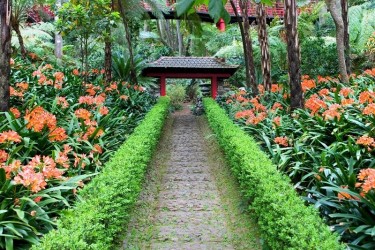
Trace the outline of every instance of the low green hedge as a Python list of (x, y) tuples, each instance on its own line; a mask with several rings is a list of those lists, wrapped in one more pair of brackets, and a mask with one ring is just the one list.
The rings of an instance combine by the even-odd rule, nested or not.
[(322, 249), (332, 250), (345, 248), (338, 242), (338, 235), (332, 233), (319, 216), (318, 212), (315, 208), (305, 206), (303, 201), (294, 190), (289, 178), (278, 171), (266, 154), (262, 152), (255, 141), (230, 120), (229, 118), (214, 100), (206, 98), (204, 104), (207, 116), (210, 126), (215, 133), (219, 142), (225, 153), (232, 170), (237, 177), (245, 197), (251, 201), (251, 209), (255, 214), (264, 238), (268, 245), (273, 249)]
[(98, 249), (102, 250), (115, 248), (120, 233), (123, 233), (129, 219), (129, 213), (137, 199), (142, 187), (142, 181), (149, 162), (156, 146), (166, 117), (168, 112), (170, 101), (168, 97), (162, 97), (159, 101), (145, 117), (141, 124), (135, 129), (133, 133), (114, 155), (105, 166), (102, 173), (93, 179), (81, 192), (82, 199), (74, 210), (66, 211), (58, 222), (58, 229), (51, 232), (44, 237), (39, 245), (34, 246), (33, 249), (76, 250)]

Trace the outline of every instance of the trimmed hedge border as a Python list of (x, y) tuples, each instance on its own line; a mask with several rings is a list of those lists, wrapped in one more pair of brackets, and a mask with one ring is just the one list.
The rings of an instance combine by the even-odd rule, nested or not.
[(35, 245), (32, 249), (57, 249), (61, 250), (114, 249), (118, 243), (118, 235), (123, 232), (129, 220), (129, 213), (137, 199), (142, 187), (142, 183), (147, 166), (150, 161), (160, 136), (169, 109), (170, 101), (168, 97), (161, 97), (158, 102), (146, 116), (140, 125), (136, 128), (132, 134), (105, 166), (102, 173), (93, 179), (81, 192), (82, 202), (78, 203), (75, 209), (66, 211), (58, 222), (58, 229), (52, 231), (45, 236), (39, 245)]
[(207, 118), (210, 126), (215, 133), (220, 144), (225, 153), (232, 170), (238, 179), (243, 193), (247, 199), (250, 199), (251, 203), (250, 207), (255, 214), (263, 236), (271, 249), (323, 249), (325, 250), (344, 249), (343, 245), (339, 243), (337, 234), (332, 233), (329, 228), (318, 215), (318, 211), (313, 207), (307, 207), (292, 186), (289, 178), (279, 172), (265, 153), (261, 151), (256, 142), (248, 135), (230, 120), (223, 109), (213, 100), (209, 98), (204, 98), (204, 104)]

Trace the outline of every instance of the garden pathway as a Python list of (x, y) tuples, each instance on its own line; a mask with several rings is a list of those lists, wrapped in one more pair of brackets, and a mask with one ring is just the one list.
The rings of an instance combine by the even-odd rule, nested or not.
[(202, 117), (193, 117), (186, 104), (184, 110), (173, 114), (169, 119), (150, 170), (147, 175), (145, 186), (131, 220), (128, 232), (123, 244), (122, 249), (261, 249), (258, 234), (250, 218), (245, 218), (241, 210), (241, 199), (233, 183), (228, 183), (228, 176), (218, 176), (217, 171), (228, 172), (218, 168), (225, 167), (223, 163), (222, 154), (218, 149), (209, 144), (207, 136), (210, 132)]

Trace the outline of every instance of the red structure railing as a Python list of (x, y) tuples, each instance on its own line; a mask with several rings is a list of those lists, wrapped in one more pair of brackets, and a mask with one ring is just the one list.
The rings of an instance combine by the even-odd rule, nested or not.
[[(278, 0), (272, 7), (266, 7), (266, 15), (271, 18), (278, 16), (282, 18), (284, 15), (284, 5), (282, 0)], [(252, 3), (248, 10), (248, 16), (253, 18), (256, 14), (255, 5), (253, 4)], [(199, 13), (207, 13), (208, 15), (208, 7), (204, 5), (197, 7), (196, 10)], [(228, 1), (225, 7), (228, 12), (231, 16), (235, 16), (235, 13), (231, 5)], [(173, 7), (176, 2), (176, 0), (166, 0), (166, 5), (171, 7), (171, 11), (174, 11), (174, 7)], [(239, 14), (241, 11), (239, 5), (239, 0), (234, 0), (235, 5)], [(317, 0), (310, 0), (310, 2), (309, 6), (311, 7), (311, 5), (317, 2)], [(303, 9), (308, 12), (310, 8), (308, 6)], [(151, 9), (145, 3), (144, 5), (147, 10)]]

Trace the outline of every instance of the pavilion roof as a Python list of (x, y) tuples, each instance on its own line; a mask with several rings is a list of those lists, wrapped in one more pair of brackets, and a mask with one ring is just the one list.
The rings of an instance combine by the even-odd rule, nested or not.
[(237, 65), (232, 65), (225, 63), (225, 59), (214, 57), (162, 57), (157, 60), (148, 64), (145, 69), (143, 73), (147, 75), (147, 73), (152, 72), (186, 72), (190, 71), (201, 72), (227, 72), (232, 74), (236, 71), (239, 66)]

